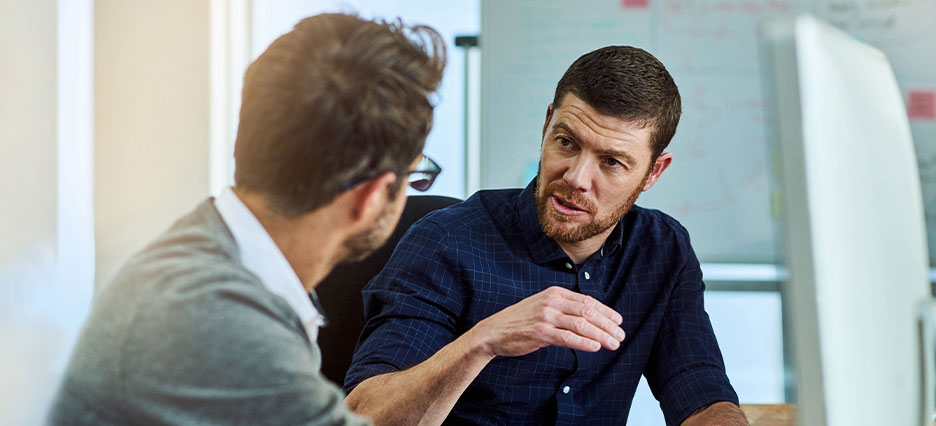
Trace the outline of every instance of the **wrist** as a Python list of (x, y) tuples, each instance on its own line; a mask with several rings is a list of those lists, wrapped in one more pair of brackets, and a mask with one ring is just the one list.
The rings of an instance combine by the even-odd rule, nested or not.
[(462, 335), (458, 340), (462, 341), (464, 351), (467, 357), (486, 363), (491, 361), (496, 355), (494, 351), (492, 342), (487, 336), (483, 327), (477, 324)]

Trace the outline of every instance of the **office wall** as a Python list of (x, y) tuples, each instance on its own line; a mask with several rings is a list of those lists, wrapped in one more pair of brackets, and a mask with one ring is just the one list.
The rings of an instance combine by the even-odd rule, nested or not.
[[(0, 68), (0, 168), (3, 172), (0, 187), (2, 198), (2, 219), (0, 228), (0, 271), (17, 266), (19, 278), (36, 273), (45, 265), (54, 262), (56, 231), (57, 133), (56, 72), (56, 0), (44, 0), (29, 2), (3, 0), (0, 4), (0, 47), (3, 57), (3, 64)], [(29, 257), (31, 266), (24, 270), (23, 261)]]
[(167, 2), (67, 0), (0, 0), (0, 215), (0, 335), (5, 336), (0, 361), (0, 424), (40, 424), (63, 371), (70, 349), (89, 306), (96, 261), (98, 282), (106, 280), (123, 260), (208, 193), (209, 2)]
[(121, 263), (209, 193), (210, 2), (181, 0), (154, 1), (132, 0), (109, 0), (95, 2), (95, 188), (95, 205), (97, 256), (96, 284), (100, 285), (110, 279)]
[(26, 2), (14, 0), (0, 0), (0, 54), (3, 59), (0, 68), (0, 187), (0, 290), (0, 333), (4, 340), (0, 358), (0, 424), (17, 424), (35, 420), (33, 411), (46, 392), (36, 390), (35, 383), (51, 383), (49, 372), (30, 368), (34, 364), (22, 363), (28, 357), (43, 357), (44, 341), (30, 335), (38, 332), (23, 326), (35, 324), (22, 307), (26, 295), (33, 293), (35, 287), (49, 284), (55, 264), (57, 223), (56, 210), (57, 205), (56, 72), (56, 0), (42, 0)]
[(765, 19), (805, 12), (812, 13), (887, 53), (905, 97), (918, 155), (929, 224), (931, 261), (936, 264), (936, 58), (936, 2), (929, 0), (878, 1), (874, 0), (587, 0), (568, 2), (553, 0), (482, 1), (482, 187), (524, 186), (536, 170), (543, 120), (558, 79), (575, 58), (595, 48), (613, 44), (633, 45), (648, 50), (664, 63), (682, 92), (683, 116), (670, 148), (675, 160), (657, 184), (639, 199), (638, 204), (667, 212), (687, 227), (693, 237), (693, 245), (702, 262), (743, 263), (783, 263), (775, 230), (776, 194), (771, 193), (772, 158), (768, 151), (758, 51), (758, 27)]
[(1, 0), (0, 6), (0, 55), (3, 61), (0, 71), (0, 167), (0, 326), (4, 349), (0, 353), (0, 424), (40, 424), (58, 382), (74, 339), (90, 304), (93, 273), (91, 54), (92, 50), (92, 0), (48, 0), (27, 2)]

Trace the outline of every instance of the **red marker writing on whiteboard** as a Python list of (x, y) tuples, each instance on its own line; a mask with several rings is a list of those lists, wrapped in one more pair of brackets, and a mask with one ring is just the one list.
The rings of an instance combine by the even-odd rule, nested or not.
[(932, 120), (936, 119), (936, 90), (915, 90), (908, 93), (907, 102), (907, 112), (909, 120)]
[(621, 4), (622, 8), (627, 9), (645, 9), (649, 7), (649, 0), (621, 0)]

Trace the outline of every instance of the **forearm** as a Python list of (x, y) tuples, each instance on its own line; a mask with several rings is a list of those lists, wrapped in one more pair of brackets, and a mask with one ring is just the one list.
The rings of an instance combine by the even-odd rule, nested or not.
[(440, 425), (463, 392), (493, 357), (490, 351), (475, 334), (469, 331), (440, 350), (427, 360), (406, 370), (374, 376), (361, 382), (346, 398), (347, 405), (355, 412), (370, 417), (376, 425)]
[(379, 425), (438, 425), (445, 419), (458, 399), (481, 371), (496, 356), (522, 356), (549, 345), (559, 345), (580, 350), (594, 352), (603, 347), (615, 351), (624, 337), (624, 331), (618, 327), (622, 320), (621, 315), (590, 297), (554, 286), (514, 304), (483, 320), (422, 363), (403, 371), (375, 376), (361, 382), (347, 397), (347, 404), (354, 411), (369, 417)]
[(682, 426), (701, 426), (708, 425), (731, 426), (748, 426), (749, 424), (742, 410), (736, 405), (730, 402), (722, 401), (710, 405), (694, 413), (682, 423)]

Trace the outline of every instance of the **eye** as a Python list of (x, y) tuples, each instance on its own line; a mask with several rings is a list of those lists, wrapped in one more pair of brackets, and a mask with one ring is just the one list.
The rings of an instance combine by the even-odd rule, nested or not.
[(568, 139), (562, 136), (558, 136), (556, 140), (563, 147), (568, 147), (572, 145), (572, 142)]
[(603, 161), (606, 166), (613, 167), (617, 167), (622, 165), (619, 161), (614, 158), (610, 157), (606, 158)]

